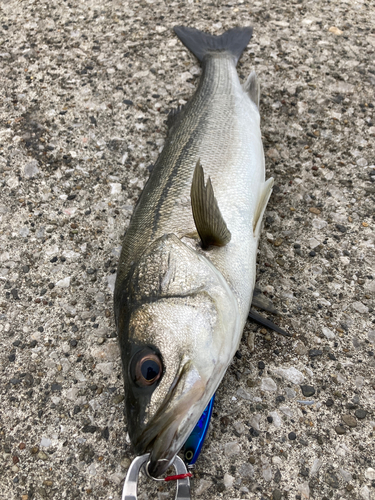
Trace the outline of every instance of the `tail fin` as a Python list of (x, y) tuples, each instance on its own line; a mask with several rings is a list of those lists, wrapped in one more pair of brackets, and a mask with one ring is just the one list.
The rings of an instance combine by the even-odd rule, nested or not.
[(226, 51), (230, 53), (234, 56), (237, 63), (243, 51), (251, 39), (253, 28), (251, 27), (238, 27), (231, 29), (219, 36), (211, 35), (200, 31), (196, 29), (182, 26), (175, 26), (174, 30), (177, 36), (186, 47), (201, 61), (207, 53), (218, 51)]

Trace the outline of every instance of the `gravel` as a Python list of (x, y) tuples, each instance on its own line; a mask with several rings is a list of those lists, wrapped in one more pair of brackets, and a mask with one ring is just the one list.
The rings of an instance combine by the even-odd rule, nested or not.
[[(372, 56), (375, 45), (373, 2), (303, 1), (247, 2), (107, 2), (92, 0), (83, 3), (9, 0), (1, 4), (0, 47), (0, 193), (0, 334), (3, 342), (0, 357), (0, 454), (2, 461), (0, 496), (8, 499), (83, 498), (119, 500), (126, 471), (134, 457), (123, 413), (122, 371), (112, 309), (112, 297), (121, 242), (134, 207), (165, 140), (167, 112), (190, 99), (198, 80), (200, 66), (171, 32), (175, 24), (188, 24), (217, 34), (232, 26), (253, 24), (255, 33), (237, 68), (242, 82), (254, 68), (261, 83), (261, 120), (267, 175), (275, 177), (275, 187), (267, 209), (259, 250), (257, 284), (282, 314), (270, 318), (293, 335), (287, 339), (250, 323), (246, 325), (243, 340), (217, 393), (210, 431), (194, 473), (193, 498), (347, 498), (372, 499), (375, 463), (372, 450), (375, 428), (374, 227), (375, 175), (374, 74)], [(173, 498), (174, 485), (153, 484), (142, 478), (139, 498)]]
[(302, 385), (301, 388), (301, 390), (303, 394), (305, 397), (309, 397), (315, 394), (315, 391), (314, 387), (307, 385)]

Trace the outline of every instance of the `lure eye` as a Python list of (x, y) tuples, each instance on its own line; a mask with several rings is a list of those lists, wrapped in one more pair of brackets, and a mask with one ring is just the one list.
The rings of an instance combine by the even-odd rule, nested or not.
[(163, 370), (162, 362), (159, 356), (149, 348), (147, 348), (140, 351), (134, 355), (131, 365), (131, 369), (133, 381), (140, 387), (150, 386), (156, 383), (161, 377)]
[(188, 451), (187, 449), (185, 453), (184, 457), (185, 455), (185, 460), (188, 462), (193, 459), (194, 453), (192, 449), (188, 449)]

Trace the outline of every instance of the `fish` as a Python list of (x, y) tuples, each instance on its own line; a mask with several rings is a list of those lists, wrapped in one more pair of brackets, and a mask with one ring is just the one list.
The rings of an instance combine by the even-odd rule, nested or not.
[(137, 455), (149, 452), (148, 473), (156, 478), (167, 470), (191, 433), (214, 394), (238, 348), (251, 305), (256, 275), (256, 258), (263, 216), (272, 191), (273, 178), (265, 180), (265, 162), (261, 135), (259, 107), (260, 85), (254, 71), (242, 86), (235, 66), (252, 37), (252, 27), (235, 27), (217, 37), (190, 27), (176, 26), (173, 32), (201, 63), (202, 71), (196, 91), (184, 107), (170, 114), (166, 141), (137, 203), (124, 238), (117, 271), (114, 295), (114, 311), (123, 367), (126, 415), (129, 436)]

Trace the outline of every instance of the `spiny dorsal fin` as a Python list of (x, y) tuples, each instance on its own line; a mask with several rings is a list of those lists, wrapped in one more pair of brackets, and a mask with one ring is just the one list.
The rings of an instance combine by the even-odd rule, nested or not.
[(252, 71), (247, 80), (243, 86), (245, 92), (247, 92), (251, 99), (256, 105), (259, 110), (260, 90), (260, 86), (259, 81), (255, 72), (253, 71)]
[(231, 234), (226, 225), (219, 208), (214, 193), (210, 178), (208, 178), (206, 187), (204, 183), (204, 172), (199, 160), (198, 161), (195, 168), (191, 189), (191, 201), (194, 220), (197, 230), (202, 242), (202, 247), (207, 249), (210, 245), (225, 246), (231, 240)]

